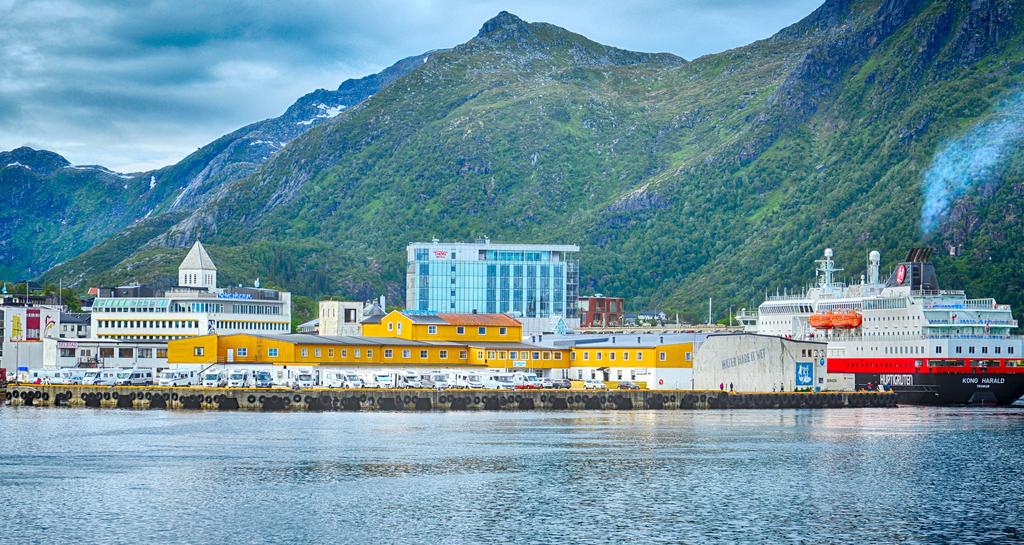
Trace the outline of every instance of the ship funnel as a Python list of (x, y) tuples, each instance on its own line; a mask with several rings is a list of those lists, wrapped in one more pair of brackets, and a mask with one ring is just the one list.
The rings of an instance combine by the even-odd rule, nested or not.
[(876, 284), (880, 283), (880, 252), (874, 250), (869, 253), (868, 264), (868, 284)]

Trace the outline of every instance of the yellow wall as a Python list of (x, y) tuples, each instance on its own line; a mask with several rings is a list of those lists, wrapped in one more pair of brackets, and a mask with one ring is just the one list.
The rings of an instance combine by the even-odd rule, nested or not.
[[(395, 337), (420, 341), (484, 342), (519, 342), (522, 338), (522, 325), (499, 326), (495, 325), (480, 326), (476, 325), (442, 324), (416, 324), (409, 318), (398, 311), (392, 311), (382, 318), (380, 324), (362, 324), (363, 335), (373, 337)], [(484, 334), (480, 333), (479, 327), (484, 327)], [(506, 334), (500, 334), (503, 327)], [(458, 333), (461, 326), (463, 333)], [(434, 327), (434, 333), (430, 332)]]
[[(218, 348), (220, 336), (214, 335), (205, 335), (196, 337), (168, 342), (168, 363), (197, 363), (208, 364), (218, 362)], [(197, 349), (201, 350), (202, 354), (197, 354)]]
[(679, 343), (663, 345), (651, 348), (612, 348), (608, 347), (594, 348), (585, 348), (577, 347), (573, 349), (572, 367), (624, 367), (693, 368), (693, 343)]
[[(470, 362), (479, 365), (485, 365), (490, 368), (517, 369), (529, 368), (533, 369), (540, 368), (548, 369), (559, 368), (568, 368), (570, 364), (570, 351), (566, 349), (555, 349), (538, 347), (532, 350), (510, 349), (476, 347), (470, 346)], [(515, 367), (513, 362), (525, 362), (525, 367)]]
[[(233, 351), (232, 361), (236, 363), (273, 363), (277, 365), (368, 365), (435, 366), (468, 365), (515, 369), (514, 361), (526, 362), (526, 368), (612, 367), (693, 368), (693, 343), (670, 344), (651, 348), (591, 348), (557, 349), (538, 347), (528, 350), (473, 346), (472, 343), (461, 344), (420, 346), (405, 346), (398, 344), (368, 345), (349, 345), (326, 343), (298, 343), (291, 341), (271, 339), (249, 334), (234, 334), (225, 336), (207, 335), (168, 342), (168, 362), (174, 364), (193, 363), (210, 364), (227, 362), (228, 349)], [(196, 355), (195, 348), (202, 348), (202, 355)], [(277, 350), (277, 356), (270, 356), (273, 349)], [(426, 357), (421, 357), (421, 351), (426, 351)]]

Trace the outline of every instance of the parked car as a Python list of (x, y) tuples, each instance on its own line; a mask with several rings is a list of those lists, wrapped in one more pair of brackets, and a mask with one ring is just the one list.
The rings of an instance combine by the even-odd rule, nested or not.
[(603, 381), (596, 379), (587, 379), (584, 384), (584, 390), (607, 390), (607, 385)]
[(273, 388), (273, 374), (268, 371), (257, 371), (253, 377), (253, 386), (257, 388)]
[(561, 389), (571, 389), (571, 380), (564, 378), (557, 378), (552, 380), (552, 388)]
[(540, 380), (540, 387), (547, 389), (554, 388), (554, 384), (553, 379), (545, 377), (541, 377)]
[(133, 369), (117, 372), (115, 380), (115, 385), (122, 386), (145, 386), (152, 385), (154, 380), (153, 369)]
[(639, 390), (640, 388), (638, 384), (632, 381), (619, 381), (618, 386), (618, 390)]

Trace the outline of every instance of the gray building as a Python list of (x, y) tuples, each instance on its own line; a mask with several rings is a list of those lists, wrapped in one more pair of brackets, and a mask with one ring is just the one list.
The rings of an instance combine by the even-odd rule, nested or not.
[(693, 368), (694, 390), (718, 390), (722, 384), (727, 390), (731, 383), (736, 391), (761, 392), (806, 390), (817, 391), (827, 389), (826, 343), (794, 340), (781, 337), (745, 333), (708, 335), (697, 350)]

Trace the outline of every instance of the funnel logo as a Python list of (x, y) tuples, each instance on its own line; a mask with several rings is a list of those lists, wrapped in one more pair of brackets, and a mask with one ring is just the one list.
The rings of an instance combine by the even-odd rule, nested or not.
[(906, 278), (906, 267), (904, 264), (900, 264), (896, 271), (896, 283), (902, 285)]

